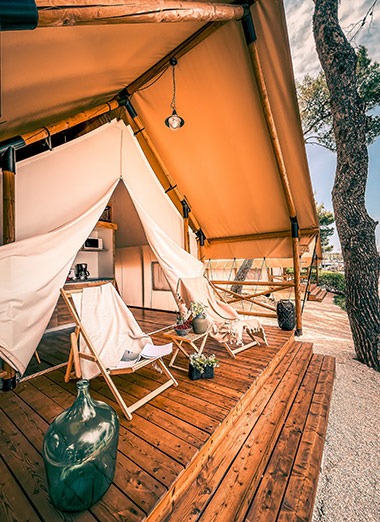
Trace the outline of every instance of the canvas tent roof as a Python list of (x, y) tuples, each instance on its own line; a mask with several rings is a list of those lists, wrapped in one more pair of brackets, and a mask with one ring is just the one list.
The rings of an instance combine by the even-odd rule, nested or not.
[[(215, 240), (206, 246), (206, 258), (291, 257), (291, 240), (283, 236), (257, 241), (247, 241), (240, 237), (254, 234), (290, 231), (289, 215), (266, 123), (241, 24), (233, 21), (223, 24), (179, 59), (177, 70), (177, 107), (187, 124), (176, 134), (165, 127), (164, 120), (169, 114), (172, 91), (170, 70), (149, 82), (151, 86), (133, 94), (132, 101), (143, 124), (175, 183), (188, 200), (195, 216), (207, 238)], [(110, 99), (126, 85), (132, 93), (140, 83), (136, 79), (204, 25), (199, 23), (182, 22), (171, 24), (143, 24), (114, 26), (39, 28), (33, 31), (8, 32), (3, 35), (2, 118), (5, 122), (0, 128), (0, 139), (31, 131)], [(251, 7), (260, 58), (301, 230), (309, 230), (300, 239), (306, 245), (316, 233), (318, 224), (298, 113), (282, 0), (259, 0)]]

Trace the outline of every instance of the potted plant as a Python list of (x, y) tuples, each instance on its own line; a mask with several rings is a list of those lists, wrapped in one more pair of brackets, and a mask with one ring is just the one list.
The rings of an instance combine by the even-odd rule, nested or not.
[(214, 378), (214, 367), (219, 367), (219, 363), (214, 354), (210, 355), (211, 356), (192, 354), (189, 361), (189, 372), (188, 374), (191, 380), (205, 379), (209, 379)]
[(181, 336), (185, 336), (190, 333), (192, 329), (192, 325), (190, 321), (189, 320), (185, 320), (181, 315), (177, 314), (177, 323), (174, 329), (177, 334)]
[(207, 314), (205, 305), (199, 302), (193, 302), (190, 304), (189, 311), (193, 317), (192, 322), (193, 329), (196, 334), (202, 334), (206, 332), (208, 327), (208, 322), (206, 318)]

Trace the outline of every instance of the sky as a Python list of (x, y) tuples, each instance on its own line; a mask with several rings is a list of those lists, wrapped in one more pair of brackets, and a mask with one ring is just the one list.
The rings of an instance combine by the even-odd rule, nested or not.
[[(312, 20), (314, 5), (313, 0), (284, 0), (295, 76), (297, 81), (301, 81), (306, 73), (316, 77), (321, 68), (316, 51), (312, 30)], [(332, 210), (331, 193), (334, 181), (336, 164), (335, 154), (317, 145), (306, 145), (309, 167), (317, 203), (323, 203), (328, 210)], [(366, 196), (367, 209), (372, 218), (380, 222), (380, 136), (369, 148), (369, 171)], [(374, 15), (360, 31), (351, 43), (355, 47), (363, 45), (368, 48), (370, 58), (380, 63), (380, 1), (375, 8)], [(356, 23), (363, 19), (374, 0), (341, 0), (339, 10), (340, 23), (344, 30), (350, 29), (352, 24)], [(336, 231), (329, 242), (334, 246), (334, 251), (340, 251), (339, 239)], [(380, 245), (380, 224), (376, 231), (378, 245)]]

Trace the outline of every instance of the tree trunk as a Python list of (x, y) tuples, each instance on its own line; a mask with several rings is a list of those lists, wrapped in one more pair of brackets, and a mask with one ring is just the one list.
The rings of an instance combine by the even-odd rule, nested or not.
[[(234, 280), (235, 281), (245, 281), (247, 277), (248, 273), (251, 268), (253, 263), (253, 259), (245, 259), (239, 269)], [(233, 285), (230, 290), (241, 295), (242, 291), (242, 285)]]
[(337, 154), (337, 166), (332, 198), (337, 229), (341, 244), (345, 267), (346, 289), (346, 306), (357, 356), (360, 361), (380, 371), (380, 315), (379, 282), (380, 259), (376, 249), (375, 229), (377, 224), (367, 213), (365, 205), (365, 194), (368, 171), (368, 152), (366, 142), (366, 117), (363, 103), (357, 92), (356, 71), (356, 54), (344, 35), (338, 21), (338, 0), (315, 0), (313, 23), (314, 36), (319, 57), (325, 74), (329, 92)]

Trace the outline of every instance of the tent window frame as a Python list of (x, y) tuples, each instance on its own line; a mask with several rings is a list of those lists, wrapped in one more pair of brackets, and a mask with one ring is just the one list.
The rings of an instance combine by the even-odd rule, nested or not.
[(160, 291), (171, 292), (170, 288), (160, 265), (158, 261), (151, 261), (151, 268), (152, 290), (155, 291)]

